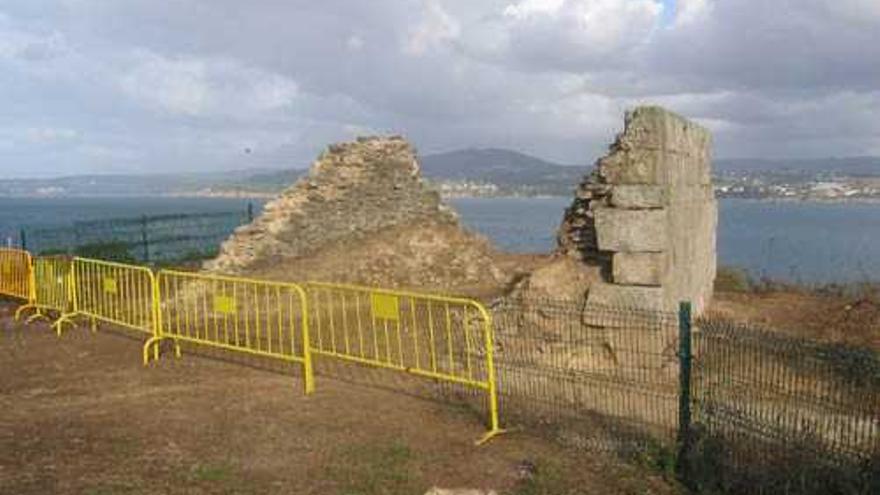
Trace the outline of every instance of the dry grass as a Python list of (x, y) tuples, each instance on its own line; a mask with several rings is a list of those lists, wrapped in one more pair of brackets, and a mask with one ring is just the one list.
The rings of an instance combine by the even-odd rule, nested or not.
[[(317, 394), (303, 397), (295, 371), (279, 365), (273, 372), (198, 355), (186, 349), (182, 359), (164, 358), (146, 369), (140, 364), (140, 338), (104, 327), (95, 335), (81, 328), (69, 331), (59, 340), (42, 325), (22, 327), (9, 321), (9, 306), (0, 306), (0, 428), (0, 492), (20, 495), (54, 493), (114, 494), (161, 493), (222, 493), (421, 494), (431, 486), (493, 488), (503, 493), (606, 493), (611, 494), (672, 493), (676, 490), (656, 474), (598, 456), (579, 453), (523, 431), (504, 436), (479, 449), (472, 444), (485, 428), (473, 412), (425, 397), (397, 392), (392, 381), (379, 386), (319, 376)], [(521, 465), (551, 466), (523, 475)], [(353, 376), (361, 368), (346, 367)]]

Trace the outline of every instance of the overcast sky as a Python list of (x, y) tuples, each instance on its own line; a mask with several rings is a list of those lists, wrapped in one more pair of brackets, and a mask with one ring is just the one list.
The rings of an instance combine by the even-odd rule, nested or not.
[(0, 178), (95, 173), (194, 171), (307, 166), (327, 143), (370, 133), (401, 133), (413, 141), (422, 154), (466, 147), (507, 147), (563, 163), (589, 164), (599, 157), (622, 125), (623, 110), (643, 103), (661, 104), (713, 129), (718, 157), (810, 157), (880, 154), (880, 0), (232, 0), (0, 0)]

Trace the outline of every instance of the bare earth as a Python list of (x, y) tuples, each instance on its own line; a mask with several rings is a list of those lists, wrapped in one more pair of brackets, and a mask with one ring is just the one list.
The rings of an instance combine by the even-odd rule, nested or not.
[(488, 488), (504, 493), (557, 495), (568, 493), (623, 494), (678, 493), (657, 474), (595, 454), (570, 450), (528, 432), (512, 432), (478, 448), (472, 445), (484, 428), (471, 410), (396, 391), (393, 386), (375, 386), (318, 375), (316, 394), (304, 397), (299, 376), (280, 365), (266, 370), (188, 352), (180, 360), (169, 356), (146, 368), (141, 365), (141, 336), (104, 327), (94, 335), (83, 327), (69, 331), (59, 340), (42, 322), (25, 327), (10, 320), (10, 304), (0, 304), (0, 494), (132, 494), (149, 493), (226, 494), (288, 493), (305, 494), (423, 494), (430, 486)]
[(746, 293), (724, 292), (716, 293), (711, 309), (715, 314), (745, 323), (757, 324), (790, 335), (826, 342), (841, 343), (855, 346), (872, 348), (880, 352), (880, 294), (870, 294), (849, 297), (815, 294), (805, 291), (790, 290), (761, 293)]

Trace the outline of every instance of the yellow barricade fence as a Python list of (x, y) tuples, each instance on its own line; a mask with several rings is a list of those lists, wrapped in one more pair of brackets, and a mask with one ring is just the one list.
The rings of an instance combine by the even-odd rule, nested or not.
[(480, 303), (467, 299), (345, 285), (313, 282), (306, 285), (309, 300), (312, 335), (312, 351), (316, 354), (407, 373), (484, 390), (487, 395), (489, 415), (489, 430), (478, 443), (483, 443), (502, 431), (499, 426), (496, 383), (493, 357), (494, 349), (493, 328), (490, 315)]
[(30, 253), (23, 250), (7, 248), (0, 248), (0, 295), (3, 295), (23, 300), (29, 303), (33, 301), (33, 284), (32, 259)]
[(47, 318), (46, 311), (56, 312), (60, 315), (71, 311), (73, 294), (72, 263), (71, 258), (62, 256), (39, 256), (33, 259), (33, 300), (28, 304), (20, 307), (16, 312), (15, 319), (19, 319), (24, 312), (32, 308), (35, 312), (27, 321), (28, 323), (37, 318)]
[(156, 334), (156, 305), (157, 299), (155, 278), (150, 268), (76, 257), (72, 263), (72, 304), (69, 312), (64, 314), (55, 324), (57, 333), (61, 334), (63, 322), (72, 322), (75, 317), (88, 317), (91, 321), (93, 330), (96, 330), (98, 321), (117, 325), (152, 335)]
[(151, 349), (153, 358), (158, 360), (161, 340), (172, 340), (177, 357), (181, 355), (179, 341), (298, 363), (303, 367), (305, 393), (314, 391), (312, 354), (402, 372), (485, 391), (489, 410), (489, 429), (478, 444), (502, 432), (499, 426), (493, 328), (489, 312), (479, 302), (469, 299), (339, 284), (311, 282), (304, 287), (295, 284), (209, 274), (162, 270), (156, 276), (149, 268), (83, 258), (39, 257), (34, 264), (27, 251), (0, 248), (0, 293), (26, 300), (30, 308), (63, 312), (54, 325), (59, 336), (65, 323), (72, 323), (77, 316), (91, 319), (93, 332), (100, 321), (150, 334), (143, 348), (144, 365), (148, 363)]
[[(309, 343), (309, 329), (306, 294), (300, 286), (293, 284), (207, 274), (161, 270), (157, 278), (159, 306), (157, 310), (159, 322), (157, 335), (144, 345), (144, 362), (148, 362), (151, 345), (155, 351), (160, 340), (169, 339), (219, 348), (231, 351), (273, 358), (302, 364), (305, 394), (315, 390)], [(175, 347), (179, 356), (179, 346)]]

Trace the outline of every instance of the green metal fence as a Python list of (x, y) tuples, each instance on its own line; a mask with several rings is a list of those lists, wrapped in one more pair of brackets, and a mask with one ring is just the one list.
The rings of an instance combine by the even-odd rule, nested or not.
[(179, 261), (209, 257), (215, 254), (220, 244), (239, 226), (253, 220), (253, 206), (249, 204), (247, 210), (185, 214), (169, 214), (75, 222), (70, 226), (35, 229), (22, 229), (19, 236), (22, 247), (35, 253), (70, 254), (121, 262), (144, 262)]
[(880, 360), (874, 350), (805, 340), (711, 316), (695, 320), (692, 394), (693, 422), (689, 435), (689, 456), (695, 464), (688, 470), (689, 478), (700, 488), (731, 493), (859, 494), (880, 493)]
[(712, 317), (691, 318), (689, 305), (683, 304), (678, 314), (634, 309), (591, 306), (580, 302), (539, 299), (503, 299), (492, 305), (498, 349), (496, 356), (501, 410), (509, 428), (549, 429), (551, 434), (565, 442), (591, 450), (603, 450), (648, 461), (664, 469), (676, 468), (682, 480), (700, 493), (879, 493), (880, 475), (880, 358), (874, 350), (820, 344)]
[(678, 383), (676, 348), (678, 327), (676, 314), (644, 311), (639, 309), (590, 306), (574, 302), (543, 299), (503, 299), (492, 307), (499, 349), (497, 355), (501, 407), (505, 418), (513, 418), (526, 424), (554, 425), (562, 428), (556, 433), (568, 441), (595, 449), (632, 452), (674, 443), (677, 423)]

